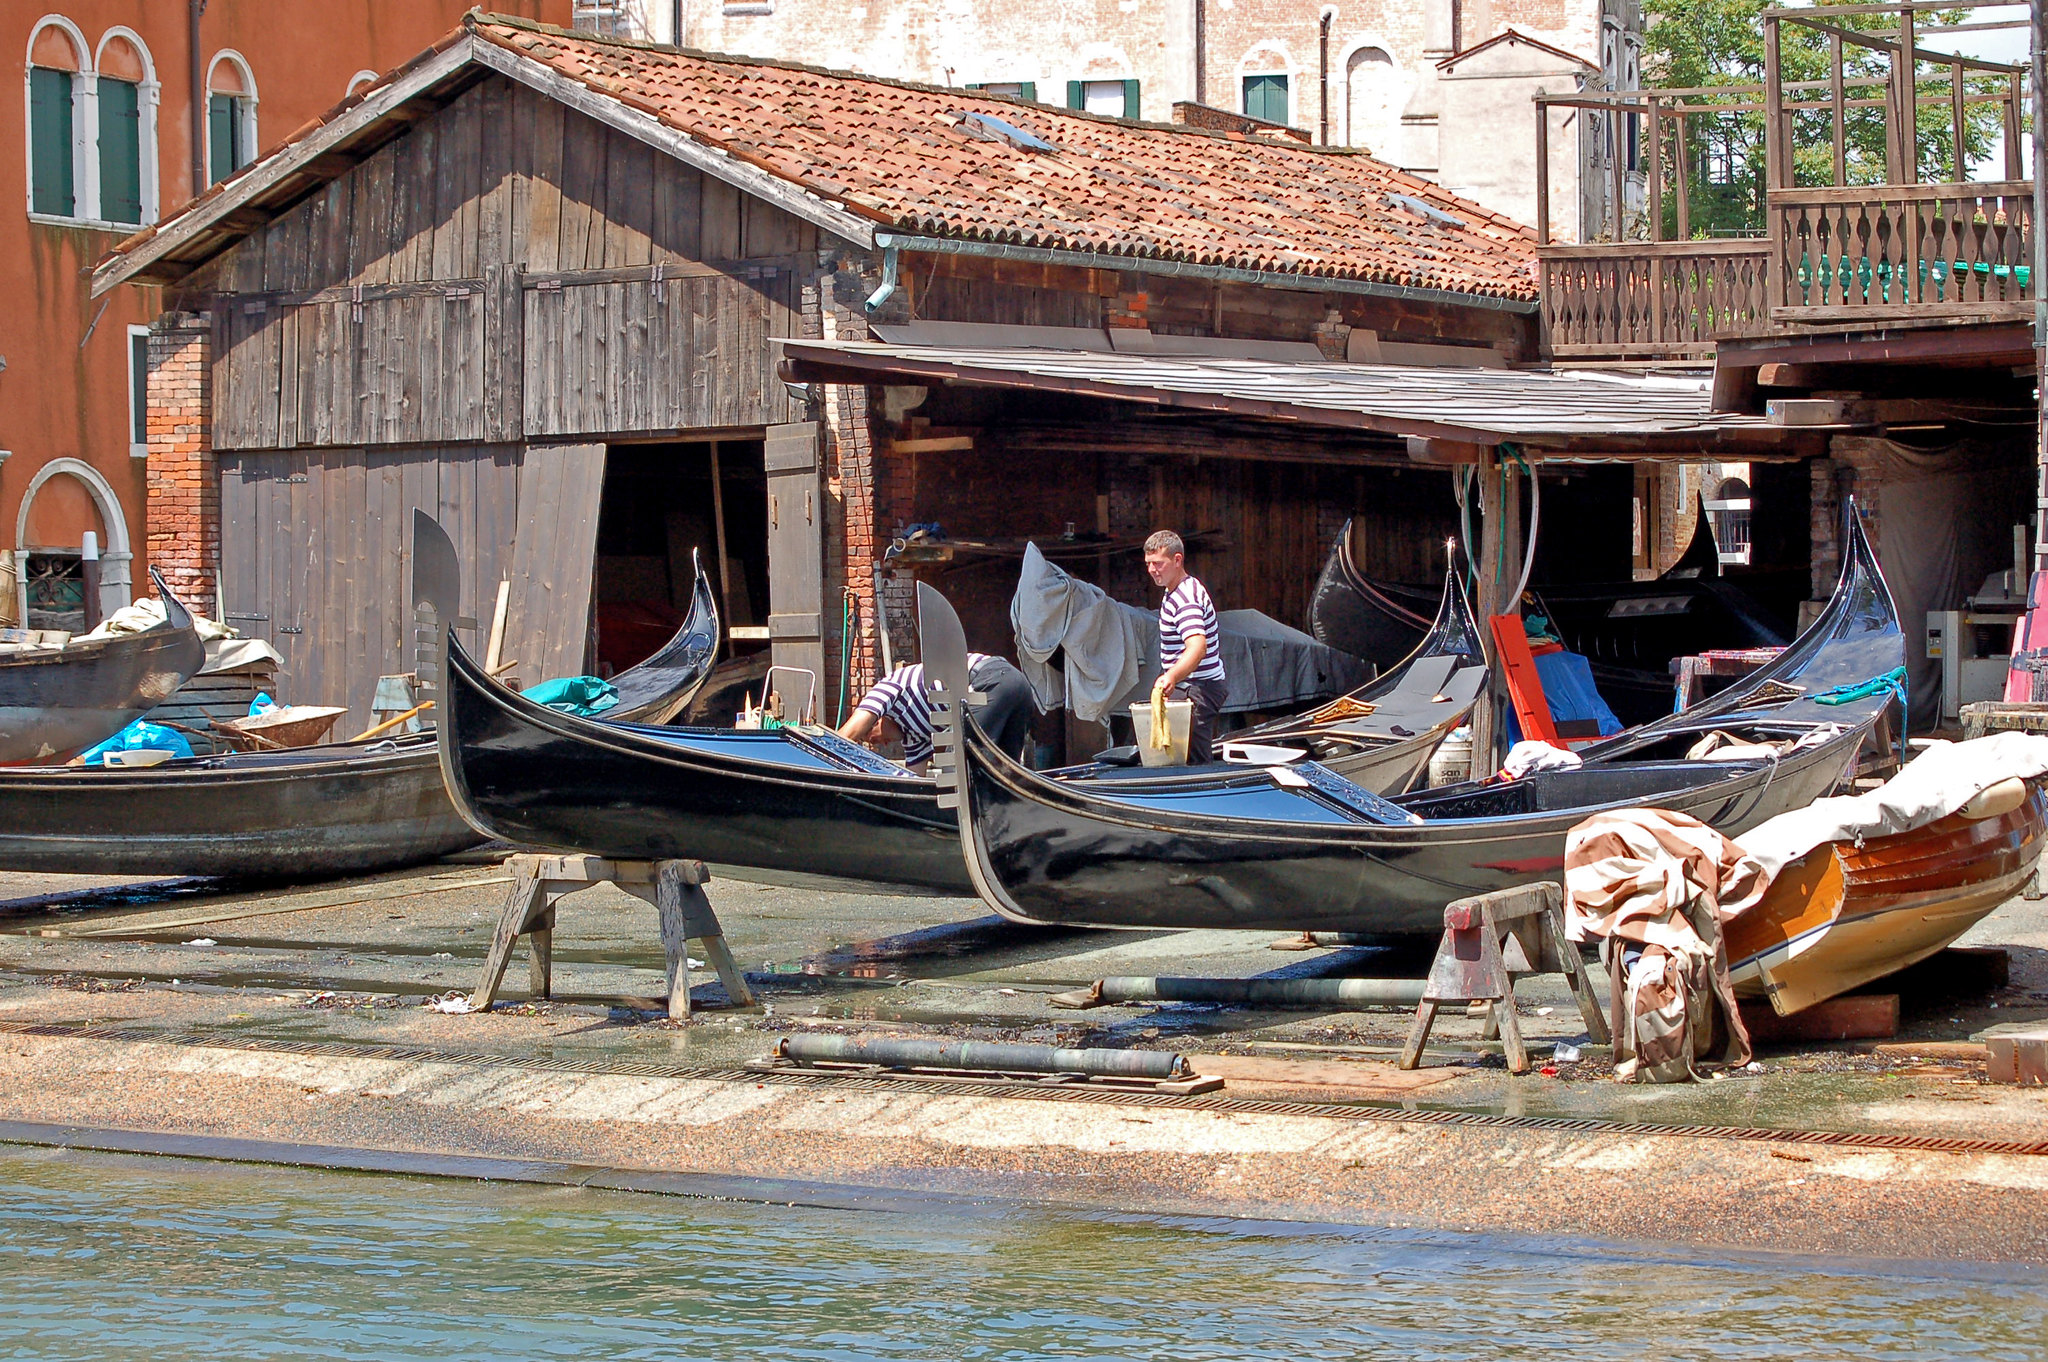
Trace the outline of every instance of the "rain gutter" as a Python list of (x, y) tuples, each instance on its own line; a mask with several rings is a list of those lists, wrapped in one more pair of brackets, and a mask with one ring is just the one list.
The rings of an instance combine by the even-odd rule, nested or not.
[(1230, 267), (1175, 260), (1063, 250), (964, 239), (909, 236), (877, 231), (873, 243), (886, 251), (908, 251), (965, 256), (1069, 267), (1200, 278), (1314, 292), (1329, 292), (1476, 308), (1526, 315), (1539, 312), (1539, 301), (1354, 279)]

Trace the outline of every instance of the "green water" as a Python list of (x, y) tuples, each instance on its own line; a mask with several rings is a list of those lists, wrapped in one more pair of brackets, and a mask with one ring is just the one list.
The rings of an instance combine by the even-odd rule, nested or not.
[(1889, 1359), (2042, 1358), (2048, 1287), (2032, 1273), (1921, 1272), (1495, 1241), (1481, 1237), (1177, 1220), (1085, 1217), (1023, 1209), (908, 1213), (820, 1210), (679, 1198), (17, 1150), (0, 1153), (0, 1356), (46, 1358), (414, 1358), (1161, 1359), (1822, 1358)]

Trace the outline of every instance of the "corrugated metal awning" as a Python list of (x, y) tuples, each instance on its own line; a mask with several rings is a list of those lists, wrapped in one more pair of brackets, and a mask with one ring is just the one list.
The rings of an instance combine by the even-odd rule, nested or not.
[(783, 339), (785, 376), (793, 381), (951, 383), (1038, 390), (1451, 442), (1491, 445), (1509, 442), (1546, 457), (1744, 458), (1805, 457), (1821, 451), (1826, 429), (1777, 426), (1762, 416), (1711, 412), (1708, 380), (1584, 371), (1540, 371), (1344, 363), (1221, 355), (1144, 353), (1014, 346), (948, 345)]

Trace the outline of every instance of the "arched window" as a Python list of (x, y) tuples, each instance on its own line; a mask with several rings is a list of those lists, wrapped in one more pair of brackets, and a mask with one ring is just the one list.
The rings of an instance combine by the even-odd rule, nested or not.
[(1404, 92), (1400, 72), (1389, 52), (1377, 46), (1361, 48), (1350, 55), (1346, 63), (1345, 144), (1363, 148), (1384, 159), (1394, 156)]
[(211, 184), (226, 178), (253, 161), (257, 145), (257, 93), (254, 78), (245, 59), (229, 49), (215, 55), (208, 75), (208, 179)]
[(90, 71), (83, 36), (68, 20), (49, 15), (37, 24), (30, 38), (27, 66), (27, 91), (30, 169), (28, 203), (30, 213), (63, 218), (81, 217), (80, 183), (88, 179), (83, 117)]
[(138, 35), (117, 27), (102, 38), (96, 64), (98, 210), (92, 215), (102, 220), (129, 226), (155, 221), (157, 214), (156, 150), (156, 118), (159, 89), (150, 55)]

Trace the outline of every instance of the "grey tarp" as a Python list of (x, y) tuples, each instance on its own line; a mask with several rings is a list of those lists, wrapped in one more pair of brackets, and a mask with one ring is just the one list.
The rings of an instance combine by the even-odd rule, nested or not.
[[(1113, 600), (1098, 586), (1072, 578), (1029, 545), (1011, 611), (1020, 665), (1043, 709), (1068, 708), (1082, 721), (1100, 722), (1145, 698), (1159, 672), (1157, 612)], [(1371, 664), (1329, 647), (1252, 609), (1219, 612), (1222, 654), (1229, 690), (1224, 712), (1287, 710), (1344, 693), (1372, 678)]]

